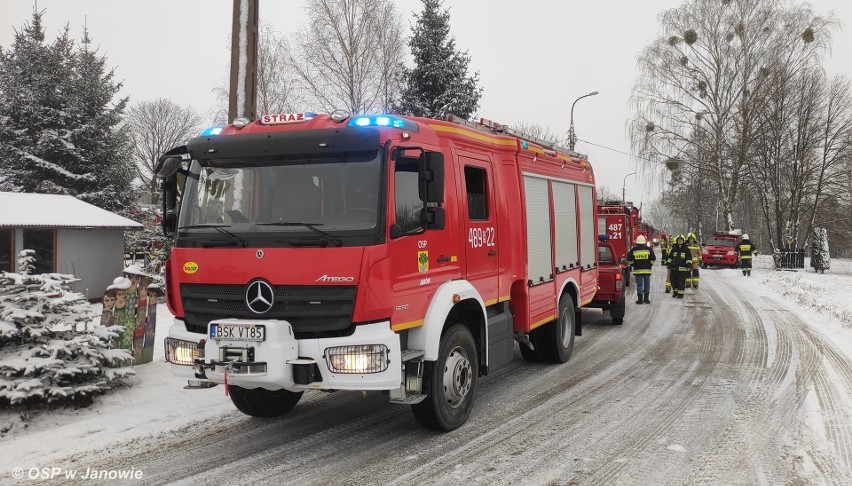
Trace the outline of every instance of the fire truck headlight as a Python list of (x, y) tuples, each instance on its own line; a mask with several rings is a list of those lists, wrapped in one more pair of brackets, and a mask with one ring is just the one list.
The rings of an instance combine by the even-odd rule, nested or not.
[(333, 373), (354, 374), (379, 373), (386, 370), (389, 364), (388, 357), (389, 350), (385, 345), (379, 344), (361, 345), (332, 347), (325, 350), (326, 361), (329, 368)]
[(728, 256), (732, 256), (736, 254), (736, 252), (732, 250), (729, 250), (727, 253)]
[(165, 338), (165, 357), (167, 362), (177, 365), (188, 366), (192, 366), (194, 359), (203, 357), (203, 345), (195, 342), (171, 338)]

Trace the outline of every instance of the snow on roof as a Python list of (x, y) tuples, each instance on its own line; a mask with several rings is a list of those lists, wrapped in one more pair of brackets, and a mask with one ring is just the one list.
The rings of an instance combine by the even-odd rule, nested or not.
[(26, 193), (0, 192), (0, 228), (38, 227), (43, 228), (103, 228), (126, 229), (141, 229), (143, 225), (70, 196)]

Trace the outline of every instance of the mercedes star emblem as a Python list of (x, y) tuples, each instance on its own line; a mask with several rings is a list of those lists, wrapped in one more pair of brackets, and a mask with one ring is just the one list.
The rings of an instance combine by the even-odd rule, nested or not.
[(274, 304), (274, 292), (272, 286), (264, 280), (256, 280), (247, 285), (245, 301), (248, 308), (256, 314), (264, 314), (270, 311)]
[(262, 249), (258, 249), (256, 252), (256, 256), (258, 259), (262, 259), (264, 255), (264, 253)]

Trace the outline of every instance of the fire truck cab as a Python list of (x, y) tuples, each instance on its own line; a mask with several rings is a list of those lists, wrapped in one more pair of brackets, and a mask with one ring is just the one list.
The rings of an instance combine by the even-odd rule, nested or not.
[(475, 123), (453, 117), (443, 120), (383, 115), (353, 117), (339, 111), (331, 115), (305, 113), (263, 117), (214, 128), (161, 156), (157, 174), (163, 178), (163, 230), (175, 240), (166, 268), (167, 302), (176, 319), (166, 341), (166, 357), (175, 373), (197, 388), (223, 384), (238, 410), (253, 416), (274, 416), (292, 410), (305, 390), (387, 391), (392, 402), (411, 405), (418, 423), (436, 430), (449, 431), (465, 423), (473, 404), (479, 377), (511, 361), (516, 340), (525, 360), (563, 363), (571, 357), (575, 336), (581, 334), (580, 308), (592, 300), (597, 284), (594, 171), (586, 158), (485, 120)]

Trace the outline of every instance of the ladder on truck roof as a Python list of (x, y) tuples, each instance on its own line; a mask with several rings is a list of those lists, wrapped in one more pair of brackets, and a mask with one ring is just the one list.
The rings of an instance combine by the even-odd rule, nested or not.
[(501, 134), (510, 135), (534, 143), (543, 147), (546, 155), (556, 156), (557, 152), (580, 159), (587, 160), (587, 156), (563, 147), (556, 145), (551, 142), (535, 137), (513, 129), (507, 126), (484, 118), (480, 118), (478, 123), (466, 119), (458, 115), (448, 114), (446, 118), (447, 121), (466, 126), (481, 131), (497, 134)]

